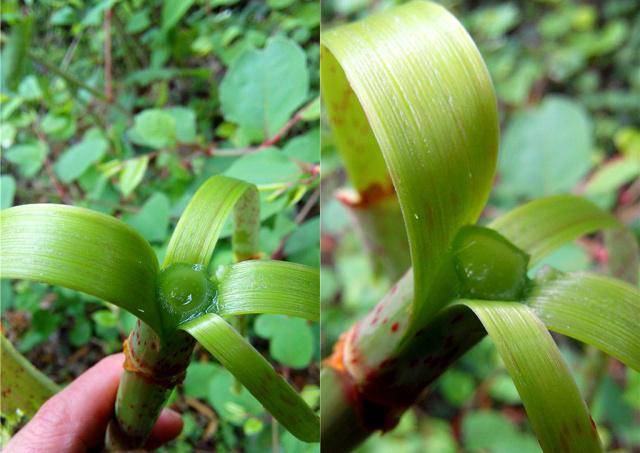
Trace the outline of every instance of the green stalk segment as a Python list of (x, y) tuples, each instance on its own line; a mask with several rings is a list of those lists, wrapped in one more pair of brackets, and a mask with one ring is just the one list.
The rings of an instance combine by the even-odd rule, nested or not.
[[(120, 383), (116, 405), (116, 416), (109, 428), (108, 443), (113, 448), (138, 448), (144, 444), (172, 388), (182, 380), (192, 354), (195, 343), (191, 336), (177, 329), (180, 325), (205, 313), (217, 310), (217, 286), (223, 282), (210, 278), (206, 271), (221, 231), (228, 217), (233, 213), (235, 222), (232, 241), (234, 250), (239, 260), (258, 256), (259, 202), (257, 188), (253, 185), (228, 177), (217, 175), (210, 178), (200, 187), (187, 206), (181, 217), (171, 238), (158, 281), (158, 303), (162, 308), (162, 327), (155, 331), (144, 323), (139, 323), (130, 335), (128, 343), (131, 358)], [(130, 401), (136, 401), (132, 407)]]
[[(322, 90), (333, 131), (345, 159), (350, 176), (359, 190), (375, 183), (384, 189), (389, 177), (393, 183), (403, 214), (413, 267), (415, 299), (412, 304), (409, 336), (427, 322), (448, 299), (439, 294), (443, 259), (459, 227), (476, 221), (489, 195), (496, 166), (499, 133), (496, 97), (486, 68), (478, 50), (460, 23), (441, 6), (430, 2), (414, 1), (324, 33), (322, 39), (321, 72)], [(371, 181), (355, 173), (372, 172)], [(389, 176), (382, 171), (380, 153), (384, 160)]]
[(188, 332), (201, 344), (218, 359), (223, 366), (227, 369), (245, 386), (284, 427), (301, 440), (308, 442), (317, 442), (319, 438), (319, 419), (289, 384), (279, 376), (270, 364), (230, 325), (222, 318), (215, 314), (208, 314), (184, 324), (181, 328)]
[(376, 272), (385, 275), (394, 282), (411, 266), (408, 244), (401, 209), (391, 185), (388, 193), (371, 194), (366, 192), (358, 193), (348, 189), (343, 189), (336, 195), (351, 215), (358, 233), (370, 257)]

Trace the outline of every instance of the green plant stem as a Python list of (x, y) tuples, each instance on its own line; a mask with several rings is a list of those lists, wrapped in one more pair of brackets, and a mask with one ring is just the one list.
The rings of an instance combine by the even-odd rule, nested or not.
[(77, 88), (79, 88), (89, 92), (98, 100), (107, 106), (114, 107), (123, 113), (128, 116), (129, 112), (119, 105), (115, 103), (111, 103), (107, 97), (100, 91), (92, 87), (68, 72), (61, 69), (55, 65), (50, 63), (36, 55), (31, 50), (27, 50), (27, 54), (29, 58), (49, 71), (62, 78), (70, 84)]
[[(106, 442), (107, 448), (116, 450), (139, 448), (143, 446), (174, 386), (180, 382), (189, 363), (195, 343), (191, 336), (181, 331), (167, 337), (164, 341), (146, 324), (139, 322), (131, 333), (128, 342), (128, 348), (137, 365), (132, 366), (125, 364), (125, 370), (119, 386), (116, 403), (115, 416), (108, 428)], [(138, 372), (133, 370), (138, 367)]]
[(369, 254), (376, 271), (385, 275), (395, 282), (411, 265), (408, 244), (401, 210), (398, 201), (393, 192), (386, 194), (381, 198), (365, 203), (355, 201), (364, 199), (364, 195), (342, 189), (338, 194), (338, 198), (351, 214), (362, 241)]

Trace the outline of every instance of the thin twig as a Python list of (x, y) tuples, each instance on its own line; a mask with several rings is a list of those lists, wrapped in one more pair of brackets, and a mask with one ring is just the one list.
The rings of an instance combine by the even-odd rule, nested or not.
[(76, 77), (54, 65), (39, 57), (30, 50), (28, 52), (29, 58), (49, 71), (59, 76), (72, 85), (87, 91), (93, 95), (98, 100), (108, 105), (116, 108), (128, 116), (130, 114), (125, 109), (117, 104), (110, 104), (108, 100), (102, 92), (92, 87)]
[(303, 222), (311, 210), (317, 202), (320, 196), (320, 187), (317, 187), (308, 199), (304, 205), (296, 216), (294, 220), (297, 225)]
[(103, 24), (104, 42), (103, 51), (104, 49), (104, 79), (105, 85), (104, 89), (107, 102), (113, 102), (114, 98), (112, 84), (112, 56), (111, 25), (112, 9), (110, 8), (105, 11)]
[(75, 37), (65, 55), (63, 58), (61, 65), (61, 69), (66, 71), (71, 62), (82, 36), (84, 32), (84, 29), (81, 29), (77, 36)]
[(215, 149), (215, 146), (210, 147), (207, 152), (210, 155), (222, 156), (227, 157), (239, 156), (253, 153), (277, 144), (282, 138), (284, 138), (291, 129), (302, 120), (304, 112), (311, 107), (314, 101), (311, 101), (295, 113), (285, 124), (279, 131), (270, 138), (264, 140), (261, 144), (256, 147), (248, 147), (231, 149), (219, 150)]

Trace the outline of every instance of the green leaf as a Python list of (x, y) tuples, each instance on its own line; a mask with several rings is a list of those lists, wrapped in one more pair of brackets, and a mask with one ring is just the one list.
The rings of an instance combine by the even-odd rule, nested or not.
[(8, 161), (18, 166), (18, 168), (20, 175), (26, 178), (31, 178), (40, 170), (45, 160), (48, 151), (48, 147), (45, 142), (38, 141), (36, 142), (26, 143), (12, 146), (6, 153), (5, 156)]
[(572, 241), (583, 235), (591, 233), (600, 229), (617, 228), (621, 225), (614, 216), (602, 210), (586, 199), (570, 195), (559, 195), (538, 199), (523, 205), (495, 219), (488, 226), (497, 231), (512, 242), (519, 248), (531, 255), (530, 266), (534, 266), (544, 257), (564, 244)]
[(195, 112), (191, 109), (183, 107), (174, 107), (163, 110), (174, 118), (176, 126), (176, 138), (178, 142), (188, 144), (196, 142), (197, 135), (196, 134), (196, 117)]
[(196, 362), (189, 365), (183, 385), (185, 395), (197, 398), (206, 399), (209, 394), (209, 384), (215, 374), (221, 371), (220, 367), (212, 363), (200, 362)]
[(124, 221), (138, 231), (145, 239), (151, 242), (159, 242), (164, 241), (167, 236), (170, 218), (170, 202), (166, 195), (160, 192), (157, 192), (144, 203), (139, 212), (134, 215), (122, 217)]
[(2, 278), (25, 279), (71, 288), (97, 297), (122, 307), (146, 322), (155, 329), (159, 329), (159, 315), (156, 308), (154, 283), (158, 268), (157, 260), (153, 251), (145, 240), (131, 228), (117, 219), (83, 208), (51, 204), (33, 204), (13, 207), (0, 212), (0, 270)]
[(83, 174), (90, 166), (98, 162), (103, 157), (107, 150), (109, 143), (99, 132), (94, 130), (84, 135), (82, 141), (72, 146), (59, 157), (54, 167), (56, 173), (62, 182), (69, 183), (73, 181)]
[(0, 209), (5, 209), (11, 207), (13, 204), (16, 188), (16, 183), (14, 177), (10, 175), (2, 175), (0, 178), (0, 195), (1, 199), (0, 204)]
[(532, 436), (518, 432), (516, 426), (506, 416), (494, 411), (481, 410), (470, 412), (464, 417), (462, 424), (462, 432), (465, 450), (472, 451), (489, 451), (493, 453), (511, 453), (515, 451), (519, 453), (537, 453), (541, 451), (536, 441)]
[(8, 39), (3, 45), (1, 58), (3, 62), (2, 67), (2, 87), (11, 90), (15, 89), (22, 78), (25, 67), (33, 29), (33, 15), (28, 15), (12, 25)]
[(233, 178), (217, 175), (208, 179), (198, 190), (189, 203), (182, 215), (171, 238), (162, 267), (166, 267), (174, 263), (208, 264), (224, 224), (234, 207), (234, 216), (235, 228), (232, 240), (234, 251), (239, 260), (257, 256), (259, 225), (259, 196), (255, 186)]
[(12, 416), (19, 410), (28, 417), (32, 417), (38, 410), (42, 404), (59, 390), (57, 385), (33, 366), (25, 357), (20, 354), (4, 336), (0, 334), (0, 345), (2, 364), (1, 395), (2, 393), (1, 408), (3, 416)]
[(306, 321), (298, 318), (290, 318), (280, 315), (274, 315), (264, 314), (257, 317), (254, 327), (257, 335), (266, 339), (270, 339), (270, 353), (273, 358), (284, 365), (294, 368), (302, 369), (307, 367), (313, 358), (313, 334)]
[(297, 136), (287, 142), (282, 151), (284, 155), (296, 161), (308, 162), (315, 163), (320, 161), (320, 128), (316, 127), (303, 135)]
[(587, 174), (592, 165), (591, 154), (593, 145), (592, 130), (588, 115), (582, 106), (569, 99), (557, 96), (548, 96), (538, 107), (516, 114), (512, 119), (505, 130), (501, 147), (499, 171), (500, 171), (499, 193), (514, 197), (526, 197), (531, 198), (568, 192)]
[(122, 171), (119, 177), (119, 188), (122, 194), (125, 198), (129, 196), (141, 182), (143, 178), (148, 165), (149, 160), (149, 156), (142, 156), (137, 158), (126, 160), (124, 163)]
[(162, 29), (166, 31), (174, 27), (181, 19), (195, 2), (195, 0), (166, 0), (163, 2), (162, 15)]
[(268, 148), (261, 151), (245, 155), (237, 159), (229, 168), (225, 173), (228, 176), (244, 180), (257, 185), (265, 185), (282, 183), (294, 181), (300, 174), (300, 167), (290, 160), (287, 156), (273, 148)]
[(520, 394), (530, 422), (544, 451), (583, 452), (598, 452), (602, 451), (597, 432), (589, 417), (588, 410), (553, 339), (542, 323), (528, 307), (516, 302), (480, 301), (465, 301), (459, 302), (470, 308), (480, 320), (496, 346), (499, 353)]
[(494, 177), (499, 137), (496, 99), (488, 72), (474, 43), (456, 19), (441, 6), (426, 2), (411, 2), (322, 34), (321, 73), (322, 94), (335, 137), (350, 178), (358, 191), (389, 192), (389, 175), (401, 206), (410, 246), (416, 295), (411, 308), (411, 328), (406, 332), (407, 337), (434, 315), (450, 296), (438, 286), (443, 259), (456, 232), (462, 225), (474, 223), (485, 205)]
[(549, 275), (543, 276), (537, 279), (526, 302), (549, 329), (577, 339), (601, 349), (636, 370), (640, 370), (640, 289), (616, 279), (585, 273), (566, 274), (551, 271)]
[(615, 191), (628, 182), (640, 177), (640, 158), (633, 156), (628, 157), (615, 160), (608, 163), (598, 169), (589, 180), (585, 190), (585, 195), (595, 195)]
[(581, 236), (605, 228), (605, 240), (610, 250), (610, 260), (609, 264), (612, 274), (633, 283), (637, 281), (640, 251), (637, 242), (630, 231), (612, 215), (602, 210), (584, 198), (568, 195), (558, 195), (536, 200), (519, 207), (501, 216), (490, 223), (489, 227), (495, 229), (521, 249), (531, 255), (530, 267), (534, 266), (550, 253), (566, 243), (574, 240)]
[(225, 119), (239, 125), (254, 141), (261, 141), (276, 134), (301, 104), (307, 99), (309, 88), (309, 75), (304, 51), (293, 41), (282, 37), (270, 38), (264, 50), (251, 49), (245, 52), (232, 63), (220, 85), (220, 100)]
[(177, 126), (175, 117), (166, 111), (159, 109), (148, 109), (137, 114), (134, 119), (134, 125), (129, 131), (129, 138), (133, 143), (155, 149), (171, 148), (175, 146), (177, 137)]
[(219, 316), (214, 314), (207, 314), (180, 327), (188, 332), (210, 352), (248, 389), (281, 424), (299, 439), (312, 442), (319, 441), (319, 419), (288, 383), (281, 378), (267, 361), (237, 332)]
[(320, 316), (319, 309), (319, 275), (318, 270), (297, 264), (281, 261), (270, 261), (249, 260), (224, 267), (216, 273), (219, 282), (218, 293), (218, 312), (222, 315), (237, 315), (257, 313), (283, 314), (318, 321)]

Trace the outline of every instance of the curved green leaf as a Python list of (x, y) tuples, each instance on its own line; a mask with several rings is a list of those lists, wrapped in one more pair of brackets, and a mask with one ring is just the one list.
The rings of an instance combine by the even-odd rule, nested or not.
[(300, 317), (315, 321), (319, 320), (319, 274), (318, 270), (298, 264), (281, 261), (250, 260), (224, 267), (218, 274), (218, 313), (222, 315), (238, 315), (256, 313), (264, 313), (281, 314)]
[[(440, 266), (455, 232), (462, 226), (476, 221), (488, 197), (495, 170), (498, 147), (498, 119), (495, 95), (488, 72), (476, 47), (460, 23), (442, 7), (433, 3), (416, 1), (323, 33), (321, 65), (322, 92), (338, 145), (342, 152), (350, 176), (359, 190), (373, 194), (385, 191), (391, 178), (402, 209), (414, 268), (415, 301), (412, 305), (412, 329), (428, 320), (449, 298), (438, 286)], [(384, 159), (389, 175), (382, 165)]]
[(567, 274), (554, 272), (550, 277), (535, 279), (533, 289), (526, 302), (550, 330), (566, 335), (592, 345), (611, 355), (636, 370), (640, 371), (640, 292), (638, 288), (613, 278), (586, 273)]
[(33, 204), (13, 207), (0, 212), (0, 277), (32, 280), (66, 287), (92, 295), (122, 307), (147, 323), (156, 330), (160, 332), (160, 320), (155, 298), (155, 278), (158, 271), (157, 258), (148, 243), (133, 229), (115, 218), (83, 208), (52, 204)]
[(4, 336), (0, 334), (0, 347), (2, 368), (1, 391), (1, 408), (3, 415), (10, 416), (20, 411), (30, 418), (36, 413), (43, 403), (59, 390), (58, 386), (46, 376), (36, 369), (25, 357), (20, 354)]
[(258, 252), (259, 212), (259, 193), (254, 185), (233, 178), (217, 175), (208, 179), (197, 191), (183, 213), (170, 240), (162, 267), (164, 268), (174, 263), (183, 263), (208, 265), (223, 226), (234, 207), (235, 230), (232, 239), (234, 252), (239, 260), (248, 259), (256, 256)]
[(473, 301), (464, 300), (459, 302), (470, 308), (480, 320), (495, 344), (500, 355), (517, 388), (527, 412), (528, 417), (542, 447), (545, 452), (598, 452), (602, 451), (597, 432), (590, 419), (586, 405), (581, 397), (567, 366), (551, 336), (542, 323), (528, 307), (517, 302)]
[(281, 378), (261, 354), (257, 351), (231, 326), (219, 316), (214, 314), (207, 314), (185, 324), (181, 328), (189, 333), (212, 354), (250, 391), (281, 424), (299, 439), (310, 442), (316, 442), (319, 438), (319, 418), (285, 380)]
[(636, 282), (638, 271), (638, 245), (626, 227), (612, 215), (602, 210), (586, 199), (571, 195), (559, 195), (542, 198), (523, 205), (501, 216), (490, 223), (489, 227), (498, 231), (517, 246), (531, 255), (530, 266), (533, 266), (550, 253), (565, 243), (576, 239), (581, 236), (602, 229), (608, 230), (607, 241), (611, 249), (610, 265), (614, 274), (632, 282)]

